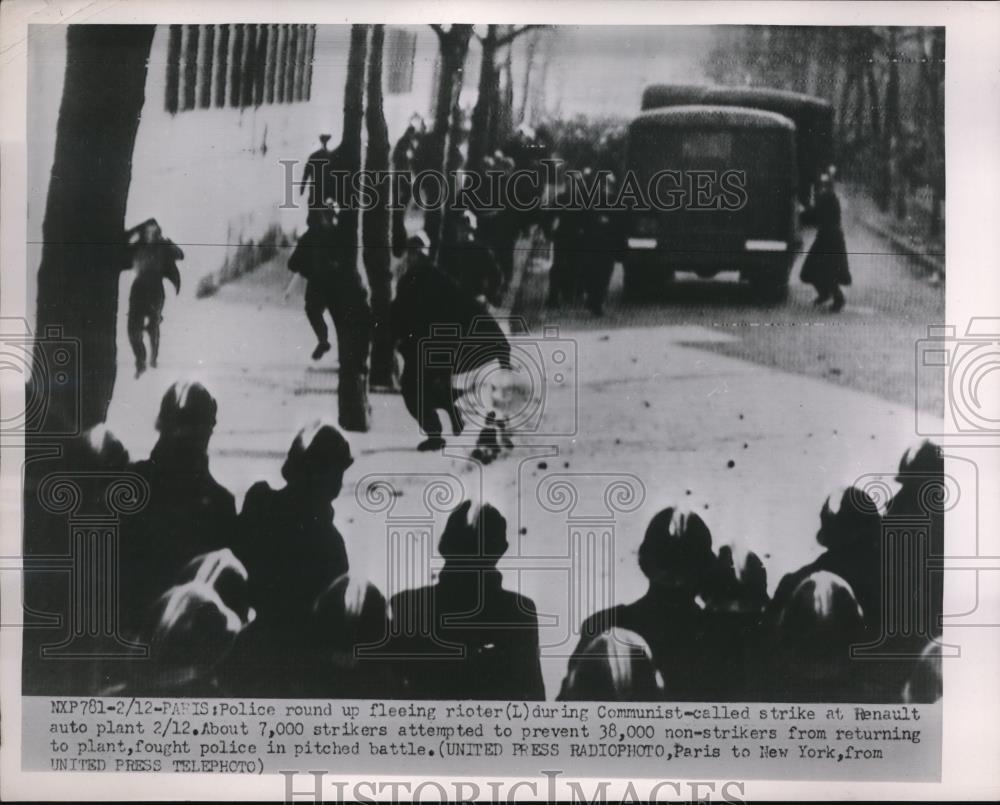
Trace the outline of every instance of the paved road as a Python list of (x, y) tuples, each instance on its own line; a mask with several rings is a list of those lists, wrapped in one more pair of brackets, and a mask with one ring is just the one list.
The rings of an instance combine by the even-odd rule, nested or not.
[[(735, 274), (722, 274), (708, 281), (682, 273), (663, 299), (643, 304), (627, 303), (622, 297), (622, 272), (620, 266), (615, 271), (605, 318), (595, 320), (582, 306), (553, 313), (542, 309), (546, 274), (528, 277), (518, 310), (533, 325), (560, 323), (568, 333), (666, 325), (695, 324), (714, 332), (737, 336), (735, 340), (706, 340), (703, 347), (757, 363), (859, 389), (896, 402), (913, 405), (919, 381), (921, 407), (930, 412), (941, 412), (943, 388), (940, 376), (922, 369), (918, 376), (913, 359), (916, 341), (927, 336), (927, 326), (944, 322), (944, 288), (931, 285), (905, 256), (894, 254), (890, 244), (869, 231), (852, 216), (850, 201), (845, 199), (845, 217), (853, 285), (845, 290), (849, 305), (837, 315), (812, 307), (813, 289), (797, 280), (804, 254), (796, 259), (788, 302), (778, 305), (762, 305), (754, 299), (748, 287), (737, 282)], [(811, 242), (814, 233), (807, 229), (804, 252)]]
[[(532, 432), (518, 433), (514, 452), (484, 469), (468, 459), (469, 448), (456, 445), (449, 456), (416, 453), (418, 436), (399, 395), (373, 395), (374, 429), (349, 436), (356, 459), (335, 507), (353, 567), (389, 591), (426, 580), (439, 566), (435, 548), (447, 511), (463, 497), (483, 497), (497, 504), (508, 517), (511, 548), (500, 566), (507, 585), (533, 597), (542, 616), (543, 671), (549, 698), (556, 696), (579, 621), (598, 607), (633, 599), (645, 589), (636, 554), (647, 522), (664, 505), (688, 506), (705, 516), (718, 543), (758, 552), (767, 564), (770, 585), (814, 555), (819, 510), (829, 485), (875, 473), (888, 480), (914, 430), (913, 405), (904, 393), (913, 340), (940, 311), (940, 292), (913, 280), (899, 260), (879, 255), (855, 255), (850, 307), (838, 317), (813, 311), (808, 290), (795, 286), (788, 306), (766, 309), (749, 306), (738, 288), (706, 283), (678, 287), (678, 295), (665, 306), (622, 307), (615, 289), (607, 317), (596, 322), (581, 311), (551, 317), (526, 304), (533, 325), (558, 324), (561, 338), (517, 342), (541, 417)], [(281, 462), (297, 427), (318, 416), (335, 417), (337, 373), (334, 352), (318, 365), (308, 358), (314, 344), (298, 298), (282, 298), (288, 272), (277, 263), (203, 301), (190, 296), (167, 300), (161, 367), (134, 381), (122, 316), (118, 386), (108, 422), (136, 458), (149, 454), (160, 395), (175, 378), (202, 378), (220, 401), (219, 422), (211, 447), (212, 472), (241, 499), (249, 485), (260, 478), (279, 486)], [(853, 229), (848, 239), (854, 250), (879, 252), (879, 245)], [(531, 303), (545, 283), (540, 275), (529, 278), (524, 300)], [(417, 545), (405, 561), (397, 561), (400, 538)], [(372, 481), (386, 477), (395, 492), (381, 497)], [(194, 268), (201, 260), (195, 249), (185, 265)], [(122, 277), (123, 300), (131, 278)]]

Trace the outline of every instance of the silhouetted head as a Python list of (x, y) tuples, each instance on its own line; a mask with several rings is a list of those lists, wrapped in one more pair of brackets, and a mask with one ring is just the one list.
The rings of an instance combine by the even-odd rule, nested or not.
[(214, 588), (198, 582), (191, 582), (171, 588), (156, 601), (151, 609), (150, 626), (145, 636), (150, 646), (150, 666), (161, 678), (164, 684), (179, 684), (203, 680), (226, 657), (247, 622), (224, 603)]
[(180, 573), (177, 580), (178, 584), (194, 583), (214, 590), (224, 604), (238, 615), (245, 625), (255, 620), (256, 614), (249, 602), (248, 573), (245, 567), (229, 548), (225, 548), (198, 556), (191, 560)]
[(488, 503), (474, 507), (471, 501), (466, 500), (456, 508), (449, 517), (437, 549), (448, 565), (466, 563), (493, 567), (505, 553), (508, 546), (506, 520), (498, 510)]
[(920, 656), (915, 662), (910, 675), (904, 686), (902, 693), (902, 702), (909, 704), (931, 704), (941, 699), (943, 691), (942, 672), (942, 659), (941, 644), (932, 641), (923, 650)]
[(358, 660), (357, 648), (366, 645), (376, 645), (386, 637), (390, 613), (389, 604), (381, 592), (371, 581), (349, 574), (344, 574), (338, 578), (323, 592), (317, 597), (313, 607), (313, 618), (318, 652), (323, 659), (340, 666), (355, 666)]
[(160, 226), (155, 219), (151, 219), (143, 225), (140, 234), (140, 238), (142, 242), (147, 244), (158, 243), (162, 238), (162, 231)]
[(850, 585), (841, 577), (826, 571), (817, 571), (800, 582), (778, 616), (776, 637), (779, 650), (796, 661), (795, 669), (805, 678), (818, 678), (839, 674), (850, 665), (850, 647), (862, 640), (864, 633), (864, 614)]
[(564, 701), (655, 701), (663, 698), (664, 683), (660, 672), (656, 669), (649, 646), (638, 634), (624, 629), (613, 628), (592, 639), (578, 656), (572, 660), (558, 699)]
[(66, 467), (77, 470), (123, 470), (129, 465), (129, 455), (125, 447), (115, 436), (106, 425), (102, 423), (93, 427), (67, 443), (65, 455)]
[(867, 547), (877, 544), (881, 533), (881, 516), (876, 503), (868, 493), (856, 487), (837, 487), (826, 498), (820, 512), (820, 528), (815, 537), (820, 545), (829, 549), (838, 549), (856, 546)]
[(817, 190), (821, 193), (832, 192), (833, 188), (833, 176), (829, 173), (824, 173), (819, 176), (817, 183)]
[(941, 448), (929, 440), (924, 439), (919, 443), (907, 448), (900, 460), (896, 481), (905, 486), (909, 483), (915, 482), (921, 484), (936, 477), (943, 476), (944, 468), (944, 460)]
[(332, 425), (317, 421), (299, 431), (292, 443), (281, 471), (283, 477), (290, 486), (331, 502), (341, 491), (344, 471), (354, 463), (349, 444), (337, 429)]
[(164, 394), (155, 427), (160, 434), (161, 441), (167, 441), (196, 453), (204, 453), (215, 427), (218, 407), (216, 400), (203, 385), (197, 382), (176, 382)]
[(478, 222), (475, 214), (470, 210), (466, 210), (458, 217), (456, 226), (459, 236), (469, 237), (477, 231)]
[(324, 133), (319, 135), (319, 139), (323, 147), (326, 148), (327, 144), (331, 138), (331, 134)]
[(698, 514), (669, 507), (657, 513), (650, 521), (639, 549), (639, 564), (642, 571), (653, 583), (668, 587), (680, 587), (695, 590), (701, 585), (714, 560), (711, 532)]

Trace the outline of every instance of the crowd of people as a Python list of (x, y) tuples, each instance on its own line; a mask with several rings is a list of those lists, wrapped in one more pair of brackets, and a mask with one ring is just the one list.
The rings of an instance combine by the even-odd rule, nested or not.
[[(753, 551), (738, 563), (698, 513), (666, 507), (649, 521), (637, 557), (649, 587), (637, 600), (594, 613), (581, 624), (560, 691), (544, 690), (537, 610), (531, 598), (506, 588), (497, 564), (508, 548), (508, 520), (494, 505), (464, 501), (449, 515), (437, 547), (445, 564), (432, 584), (387, 595), (351, 568), (352, 548), (367, 537), (361, 522), (345, 538), (335, 524), (333, 506), (353, 461), (350, 445), (334, 425), (317, 422), (295, 434), (281, 470), (285, 485), (253, 484), (238, 512), (234, 497), (211, 476), (208, 451), (218, 414), (217, 402), (201, 383), (178, 383), (166, 391), (156, 422), (159, 437), (148, 459), (132, 463), (124, 446), (103, 425), (73, 440), (65, 455), (88, 485), (85, 497), (107, 495), (99, 482), (125, 470), (141, 477), (149, 491), (146, 505), (121, 520), (118, 609), (122, 635), (150, 651), (146, 661), (95, 661), (90, 679), (74, 681), (81, 694), (538, 700), (557, 694), (561, 700), (627, 700), (932, 702), (941, 695), (939, 636), (943, 593), (938, 573), (904, 593), (903, 606), (924, 606), (916, 621), (929, 628), (902, 630), (893, 625), (891, 590), (900, 590), (883, 548), (895, 517), (912, 527), (915, 517), (926, 521), (926, 539), (905, 549), (941, 556), (943, 552), (943, 514), (926, 508), (943, 482), (943, 455), (930, 441), (903, 455), (898, 469), (899, 490), (882, 512), (865, 490), (850, 486), (822, 498), (816, 540), (823, 550), (816, 560), (783, 577), (769, 595), (766, 567)], [(39, 546), (66, 527), (59, 517), (47, 522), (29, 493), (25, 520)]]

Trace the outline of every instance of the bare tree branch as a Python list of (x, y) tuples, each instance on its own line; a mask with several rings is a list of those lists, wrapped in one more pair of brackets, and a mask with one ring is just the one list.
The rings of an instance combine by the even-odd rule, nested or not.
[(498, 37), (497, 42), (497, 48), (502, 47), (510, 43), (520, 35), (530, 30), (535, 29), (548, 27), (548, 26), (536, 24), (532, 24), (530, 25), (525, 25), (513, 30), (501, 37)]
[(446, 36), (446, 32), (445, 32), (440, 24), (429, 24), (432, 29), (442, 41)]

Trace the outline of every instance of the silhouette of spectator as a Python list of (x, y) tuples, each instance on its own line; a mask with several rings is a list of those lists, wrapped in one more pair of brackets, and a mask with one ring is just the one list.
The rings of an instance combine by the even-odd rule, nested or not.
[(255, 620), (257, 614), (249, 602), (249, 577), (246, 569), (229, 547), (194, 558), (179, 574), (178, 584), (195, 583), (207, 586), (215, 591), (226, 606), (237, 614), (244, 623), (249, 624)]
[(310, 644), (314, 659), (306, 667), (305, 695), (320, 698), (390, 698), (397, 689), (389, 661), (374, 652), (374, 648), (384, 642), (388, 634), (390, 615), (389, 604), (379, 589), (369, 581), (345, 573), (334, 581), (316, 600), (313, 610), (314, 637)]
[[(913, 520), (926, 522), (928, 534), (927, 542), (913, 545), (912, 550), (922, 548), (926, 555), (913, 558), (918, 566), (925, 566), (929, 556), (940, 557), (944, 556), (944, 503), (948, 496), (944, 479), (944, 461), (941, 448), (927, 439), (918, 445), (905, 451), (900, 461), (896, 481), (902, 486), (887, 506), (886, 521), (890, 528), (893, 520), (905, 520), (913, 532)], [(941, 632), (941, 618), (943, 610), (943, 572), (929, 573), (928, 583), (920, 591), (921, 604), (927, 606), (929, 636), (939, 636)]]
[(249, 571), (251, 603), (268, 623), (279, 622), (303, 629), (318, 595), (335, 579), (349, 570), (345, 542), (334, 524), (333, 501), (341, 491), (344, 473), (353, 463), (349, 444), (334, 426), (317, 421), (298, 432), (292, 443), (281, 471), (287, 485), (276, 491), (263, 481), (254, 484), (247, 492), (239, 522), (240, 545), (237, 552)]
[[(79, 491), (79, 498), (75, 503), (75, 517), (108, 516), (106, 497), (112, 485), (120, 481), (129, 464), (129, 456), (124, 446), (105, 425), (101, 424), (62, 442), (61, 454), (45, 456), (43, 451), (26, 463), (24, 470), (24, 548), (26, 570), (23, 576), (23, 600), (26, 626), (23, 631), (23, 687), (26, 695), (58, 693), (64, 695), (90, 695), (100, 683), (94, 679), (101, 669), (91, 658), (53, 662), (42, 657), (42, 646), (59, 642), (64, 635), (49, 628), (27, 628), (37, 623), (39, 615), (58, 615), (67, 620), (79, 604), (79, 597), (75, 603), (65, 573), (30, 572), (31, 560), (40, 557), (60, 556), (72, 551), (70, 529), (72, 522), (65, 513), (53, 513), (42, 501), (56, 497), (53, 486), (42, 492), (47, 480), (65, 479)], [(116, 603), (120, 622), (128, 610), (125, 601)], [(128, 637), (127, 631), (120, 626), (117, 637)]]
[(445, 563), (436, 584), (398, 593), (391, 600), (394, 627), (389, 649), (405, 682), (404, 695), (411, 698), (460, 699), (540, 700), (545, 697), (540, 665), (537, 615), (532, 599), (502, 588), (502, 578), (495, 566), (508, 547), (505, 518), (488, 503), (473, 509), (471, 501), (465, 501), (451, 515), (438, 545)]
[(901, 698), (904, 703), (911, 704), (931, 704), (941, 699), (943, 691), (942, 672), (942, 660), (941, 645), (936, 642), (930, 642), (924, 648), (921, 654), (912, 667), (910, 675), (903, 687)]
[(209, 469), (208, 446), (216, 424), (218, 406), (216, 401), (204, 386), (197, 382), (172, 384), (163, 398), (156, 424), (159, 438), (148, 459), (135, 464), (133, 469), (148, 482), (150, 495), (147, 507), (124, 523), (122, 544), (123, 596), (129, 611), (139, 613), (176, 582), (179, 572), (196, 556), (231, 545), (236, 521), (235, 501), (231, 493), (215, 481)]
[(778, 584), (771, 605), (772, 616), (784, 607), (792, 593), (806, 577), (817, 571), (829, 571), (844, 579), (850, 586), (865, 614), (867, 627), (877, 635), (881, 621), (881, 558), (880, 554), (882, 519), (874, 500), (864, 491), (855, 487), (841, 487), (834, 490), (825, 500), (820, 512), (821, 525), (816, 535), (816, 541), (827, 550), (815, 560), (796, 571), (785, 576)]
[(649, 588), (641, 598), (627, 605), (618, 605), (591, 615), (582, 623), (580, 640), (570, 661), (571, 666), (595, 637), (613, 628), (625, 629), (640, 635), (651, 648), (654, 661), (666, 684), (666, 698), (679, 701), (711, 698), (712, 686), (706, 686), (706, 667), (711, 660), (703, 655), (703, 614), (694, 599), (711, 559), (711, 533), (699, 515), (669, 507), (662, 510), (651, 519), (639, 550), (639, 567), (649, 580)]
[(865, 674), (859, 671), (863, 661), (851, 661), (850, 647), (861, 641), (865, 634), (864, 614), (849, 583), (834, 573), (821, 570), (811, 573), (798, 583), (780, 610), (776, 621), (769, 675), (770, 687), (768, 701), (809, 701), (838, 702), (871, 700), (873, 692)]
[(591, 640), (571, 662), (557, 701), (655, 701), (663, 699), (664, 682), (653, 661), (651, 650), (645, 640), (635, 633), (624, 629), (612, 628)]
[(703, 682), (717, 691), (715, 699), (736, 701), (758, 698), (761, 672), (758, 647), (763, 613), (768, 602), (766, 569), (757, 555), (750, 551), (737, 572), (731, 546), (722, 545), (708, 574), (700, 596), (704, 604), (703, 620), (704, 624), (705, 654), (717, 658), (717, 662), (708, 664)]
[(219, 684), (217, 672), (247, 622), (225, 603), (216, 588), (200, 581), (193, 581), (171, 588), (154, 603), (149, 614), (148, 625), (141, 635), (151, 651), (147, 662), (136, 662), (133, 679), (121, 689), (105, 692), (106, 695), (221, 696), (229, 695)]

